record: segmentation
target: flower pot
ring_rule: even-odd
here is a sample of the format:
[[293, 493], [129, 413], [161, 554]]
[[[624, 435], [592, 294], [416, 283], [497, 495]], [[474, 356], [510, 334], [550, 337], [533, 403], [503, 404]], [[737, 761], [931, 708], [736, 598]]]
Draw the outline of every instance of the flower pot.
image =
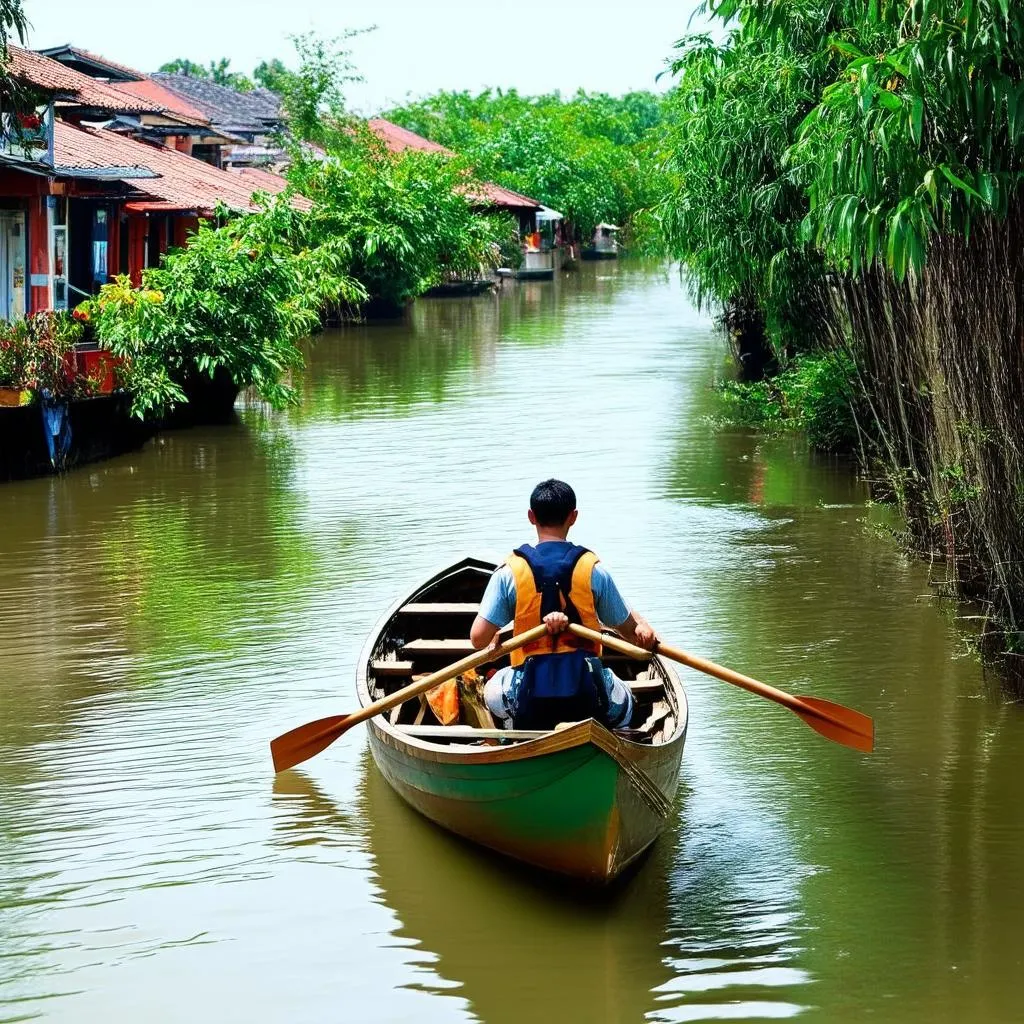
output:
[[75, 361], [75, 369], [79, 375], [88, 377], [98, 382], [97, 394], [109, 394], [113, 392], [116, 386], [116, 369], [124, 363], [119, 357], [104, 349], [86, 349], [80, 348], [74, 353]]
[[0, 407], [14, 408], [29, 405], [33, 398], [33, 392], [28, 389], [9, 387], [0, 387]]

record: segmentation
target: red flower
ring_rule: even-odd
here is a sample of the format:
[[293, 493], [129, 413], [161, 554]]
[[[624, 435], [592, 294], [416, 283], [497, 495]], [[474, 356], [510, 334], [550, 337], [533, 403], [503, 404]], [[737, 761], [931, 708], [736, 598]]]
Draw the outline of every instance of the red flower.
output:
[[40, 128], [42, 122], [39, 114], [18, 114], [18, 120], [22, 128], [34, 130]]
[[80, 321], [87, 322], [90, 320], [90, 316], [87, 310], [83, 309], [77, 309], [73, 311], [73, 318]]

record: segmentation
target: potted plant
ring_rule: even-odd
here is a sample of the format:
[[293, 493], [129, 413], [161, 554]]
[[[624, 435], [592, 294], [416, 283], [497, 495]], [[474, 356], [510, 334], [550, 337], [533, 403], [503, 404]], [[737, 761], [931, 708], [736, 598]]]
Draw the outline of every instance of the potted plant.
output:
[[0, 327], [0, 407], [20, 407], [30, 403], [34, 394], [28, 386], [26, 361], [27, 351], [25, 343], [25, 332], [18, 329], [20, 325], [3, 323]]

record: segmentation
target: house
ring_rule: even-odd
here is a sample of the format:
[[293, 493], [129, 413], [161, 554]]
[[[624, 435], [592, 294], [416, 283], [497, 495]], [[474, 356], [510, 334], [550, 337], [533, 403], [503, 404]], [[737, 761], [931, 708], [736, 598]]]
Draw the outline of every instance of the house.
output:
[[[63, 309], [76, 304], [118, 273], [128, 273], [137, 283], [144, 267], [154, 265], [169, 246], [182, 243], [201, 217], [209, 217], [220, 203], [239, 211], [253, 208], [253, 192], [282, 192], [288, 185], [281, 177], [262, 172], [258, 180], [225, 171], [187, 154], [196, 141], [218, 137], [206, 115], [175, 97], [173, 103], [149, 79], [126, 77], [137, 72], [72, 47], [60, 48], [65, 62], [9, 45], [9, 71], [31, 95], [32, 108], [20, 114], [0, 113], [0, 317], [7, 319], [50, 308]], [[104, 75], [103, 79], [82, 72], [81, 67]]]
[[218, 131], [204, 113], [177, 93], [156, 82], [147, 74], [69, 44], [37, 51], [73, 70], [102, 82], [117, 91], [146, 103], [151, 109], [134, 117], [121, 117], [108, 127], [155, 141], [161, 141], [220, 167], [222, 150], [226, 146], [249, 143], [247, 138]]
[[233, 144], [223, 150], [221, 165], [225, 167], [257, 166], [271, 169], [281, 169], [288, 159], [278, 140], [285, 127], [284, 116], [278, 96], [264, 88], [241, 92], [208, 80], [180, 74], [154, 73], [150, 79], [201, 112], [215, 129], [233, 139]]

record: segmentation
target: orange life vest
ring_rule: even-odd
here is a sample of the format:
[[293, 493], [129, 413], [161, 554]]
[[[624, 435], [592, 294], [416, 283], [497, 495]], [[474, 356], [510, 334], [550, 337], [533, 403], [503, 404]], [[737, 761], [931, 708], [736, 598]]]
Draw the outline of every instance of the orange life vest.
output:
[[[596, 612], [591, 580], [593, 569], [599, 559], [593, 552], [583, 549], [572, 570], [568, 595], [559, 587], [559, 610], [567, 611], [571, 620], [598, 631], [602, 628]], [[518, 634], [540, 624], [542, 620], [542, 594], [530, 563], [520, 552], [525, 550], [534, 555], [535, 549], [521, 548], [508, 557], [507, 562], [515, 580], [516, 596], [514, 632]], [[597, 656], [601, 655], [601, 645], [584, 640], [564, 630], [559, 634], [544, 637], [511, 653], [510, 658], [512, 666], [519, 666], [530, 656], [562, 653], [582, 649]]]

